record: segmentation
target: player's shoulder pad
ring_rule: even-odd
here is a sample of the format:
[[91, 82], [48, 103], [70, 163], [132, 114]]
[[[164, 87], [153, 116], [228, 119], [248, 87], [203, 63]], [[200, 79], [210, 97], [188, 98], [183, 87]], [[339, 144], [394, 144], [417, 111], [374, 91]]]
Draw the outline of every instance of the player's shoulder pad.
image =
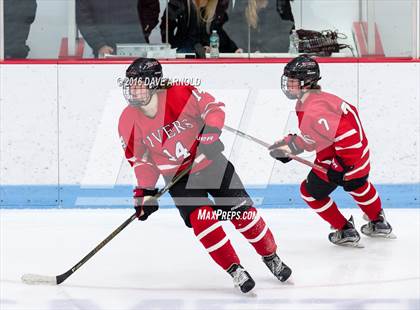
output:
[[343, 100], [338, 97], [338, 96], [322, 91], [313, 95], [312, 95], [308, 98], [310, 102], [309, 101], [308, 108], [312, 111], [327, 112], [338, 113], [337, 109]]
[[171, 86], [167, 91], [167, 101], [169, 97], [170, 98], [174, 99], [179, 103], [181, 103], [186, 104], [192, 96], [192, 93], [195, 89], [195, 87], [190, 85], [184, 84], [176, 84], [178, 85]]
[[328, 105], [328, 103], [324, 98], [320, 97], [312, 97], [307, 99], [309, 99], [308, 101], [310, 102], [305, 102], [304, 110], [305, 114], [315, 114], [313, 115], [321, 114], [329, 110]]

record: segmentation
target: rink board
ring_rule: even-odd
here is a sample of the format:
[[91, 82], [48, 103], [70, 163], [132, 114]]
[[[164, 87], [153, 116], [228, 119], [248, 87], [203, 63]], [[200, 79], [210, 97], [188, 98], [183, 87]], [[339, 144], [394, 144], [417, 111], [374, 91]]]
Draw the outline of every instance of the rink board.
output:
[[[118, 207], [131, 205], [131, 187], [135, 182], [131, 168], [124, 158], [117, 131], [118, 117], [127, 104], [117, 83], [118, 78], [124, 75], [127, 63], [69, 63], [23, 64], [1, 64], [0, 70], [0, 208], [89, 207]], [[418, 207], [420, 182], [420, 122], [420, 62], [377, 63], [368, 61], [332, 62], [320, 58], [323, 88], [358, 106], [365, 131], [369, 139], [371, 162], [370, 180], [378, 187], [385, 207], [408, 208]], [[200, 86], [226, 105], [226, 123], [269, 143], [289, 132], [297, 132], [293, 101], [288, 101], [280, 89], [280, 78], [286, 61], [266, 63], [189, 63], [163, 62], [164, 75], [171, 78], [181, 77], [200, 78], [202, 82]], [[286, 165], [274, 161], [263, 147], [224, 131], [221, 138], [226, 147], [225, 154], [234, 165], [244, 184], [259, 205], [275, 208], [291, 206], [303, 207], [298, 191], [300, 183], [308, 173], [308, 167], [293, 162]], [[338, 191], [337, 198], [342, 207], [353, 207], [353, 202], [341, 203], [343, 194]], [[104, 185], [104, 189], [85, 189], [99, 184]], [[163, 205], [172, 205], [168, 199]], [[252, 189], [255, 184], [260, 189]]]

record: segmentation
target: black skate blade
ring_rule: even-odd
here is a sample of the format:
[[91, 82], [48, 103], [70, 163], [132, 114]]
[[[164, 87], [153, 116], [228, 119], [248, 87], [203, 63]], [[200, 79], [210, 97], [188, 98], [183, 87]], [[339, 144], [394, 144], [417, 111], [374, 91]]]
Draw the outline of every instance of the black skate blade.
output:
[[253, 298], [258, 297], [258, 296], [254, 290], [255, 289], [252, 289], [246, 292], [244, 292], [239, 288], [241, 287], [235, 287], [235, 294], [237, 294], [241, 296], [245, 296], [251, 298]]
[[394, 233], [390, 232], [392, 233], [387, 234], [381, 238], [390, 239], [397, 239], [397, 237]]
[[240, 285], [235, 285], [236, 290], [242, 294], [247, 295], [251, 293], [255, 287], [255, 281], [254, 281], [251, 279], [244, 283], [242, 287], [238, 286]]
[[392, 232], [388, 234], [384, 233], [368, 234], [361, 232], [365, 235], [369, 237], [375, 238], [390, 239], [392, 240], [397, 239], [397, 236], [393, 233]]
[[240, 289], [242, 293], [246, 294], [251, 292], [255, 286], [255, 282], [251, 281], [253, 282], [247, 283], [245, 283]]
[[295, 282], [293, 276], [291, 276], [283, 282], [281, 282], [285, 285], [295, 285]]
[[345, 247], [358, 248], [364, 248], [364, 245], [357, 241], [346, 241], [348, 242], [338, 243], [333, 243], [336, 245]]
[[257, 298], [258, 296], [254, 290], [252, 290], [246, 293], [242, 293], [242, 296], [245, 296], [249, 298]]

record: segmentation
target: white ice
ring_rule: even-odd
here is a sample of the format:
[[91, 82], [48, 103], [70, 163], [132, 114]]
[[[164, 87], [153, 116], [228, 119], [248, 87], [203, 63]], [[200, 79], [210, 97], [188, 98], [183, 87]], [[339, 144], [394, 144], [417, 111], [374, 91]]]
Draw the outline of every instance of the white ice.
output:
[[[21, 283], [20, 278], [23, 273], [37, 273], [47, 275], [57, 275], [69, 269], [121, 223], [133, 213], [130, 209], [110, 210], [0, 210], [1, 222], [1, 271], [0, 309], [218, 309], [411, 309], [419, 309], [420, 275], [420, 209], [395, 209], [385, 211], [399, 239], [391, 240], [362, 238], [365, 249], [336, 247], [328, 242], [327, 236], [330, 231], [328, 225], [309, 209], [268, 209], [260, 210], [276, 237], [281, 258], [293, 269], [293, 283], [283, 284], [274, 279], [252, 248], [230, 223], [224, 223], [224, 227], [240, 257], [243, 265], [256, 280], [255, 296], [242, 295], [233, 290], [231, 278], [213, 262], [189, 229], [185, 227], [175, 209], [160, 210], [144, 222], [134, 222], [60, 286], [32, 286]], [[357, 227], [364, 223], [359, 209], [344, 209], [345, 216], [354, 214]]]

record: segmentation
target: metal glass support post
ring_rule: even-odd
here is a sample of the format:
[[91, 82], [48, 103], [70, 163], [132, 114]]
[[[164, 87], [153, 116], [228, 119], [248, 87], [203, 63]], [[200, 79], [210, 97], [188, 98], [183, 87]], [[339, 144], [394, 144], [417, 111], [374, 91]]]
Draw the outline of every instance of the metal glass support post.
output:
[[4, 1], [2, 0], [0, 0], [0, 61], [4, 59], [5, 54], [4, 49], [4, 39], [5, 35], [4, 28]]
[[76, 13], [75, 0], [68, 0], [68, 44], [67, 42], [68, 48], [68, 56], [72, 56], [76, 55], [76, 34], [77, 30], [76, 23]]
[[412, 57], [417, 59], [420, 58], [420, 0], [412, 0], [412, 20], [413, 24], [412, 29]]
[[367, 12], [367, 40], [368, 54], [371, 55], [375, 54], [375, 1], [373, 0], [367, 0], [367, 7], [368, 5]]

